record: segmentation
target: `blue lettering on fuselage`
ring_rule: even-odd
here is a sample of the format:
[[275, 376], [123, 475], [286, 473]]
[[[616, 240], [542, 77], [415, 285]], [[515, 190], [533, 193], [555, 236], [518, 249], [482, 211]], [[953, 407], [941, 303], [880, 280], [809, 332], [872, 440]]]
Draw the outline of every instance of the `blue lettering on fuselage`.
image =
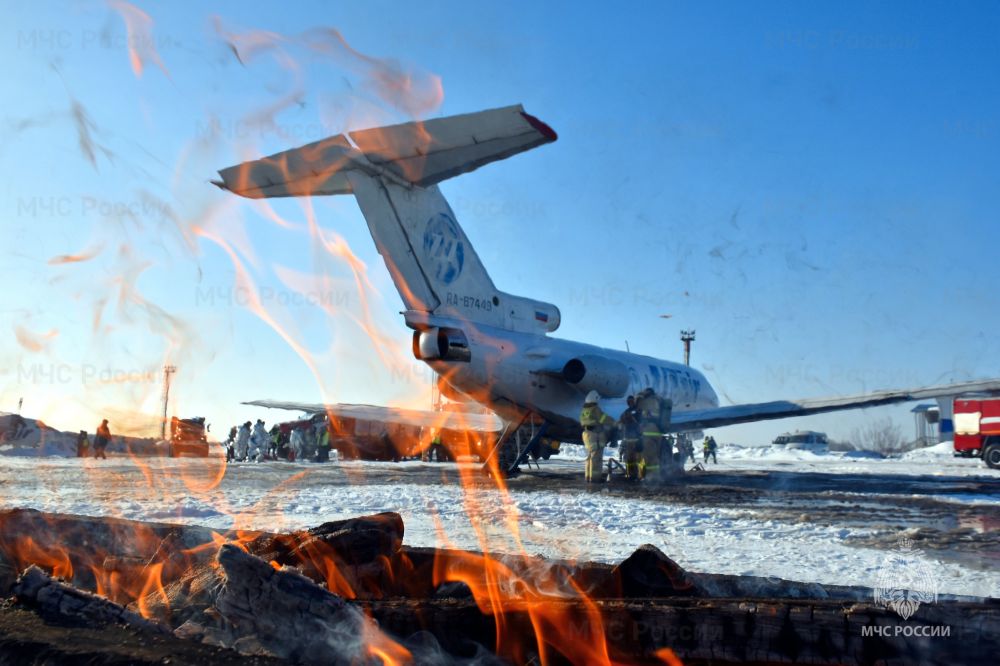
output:
[[662, 367], [651, 364], [642, 368], [629, 367], [630, 382], [629, 391], [633, 396], [646, 388], [651, 388], [659, 395], [670, 398], [677, 404], [691, 404], [696, 402], [701, 391], [701, 381], [693, 377], [690, 372]]

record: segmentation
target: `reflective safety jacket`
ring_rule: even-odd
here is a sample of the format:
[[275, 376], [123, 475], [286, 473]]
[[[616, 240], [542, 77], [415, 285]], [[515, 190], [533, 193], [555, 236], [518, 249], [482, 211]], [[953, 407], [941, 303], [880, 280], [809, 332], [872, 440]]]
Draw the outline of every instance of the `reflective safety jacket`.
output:
[[580, 415], [580, 422], [582, 426], [589, 427], [602, 426], [610, 420], [597, 404], [585, 404]]
[[619, 420], [621, 428], [621, 434], [623, 439], [639, 439], [640, 435], [639, 418], [638, 410], [630, 407], [623, 412]]
[[645, 436], [652, 436], [669, 431], [673, 404], [671, 400], [662, 398], [653, 393], [639, 398], [636, 405], [641, 414], [642, 428]]

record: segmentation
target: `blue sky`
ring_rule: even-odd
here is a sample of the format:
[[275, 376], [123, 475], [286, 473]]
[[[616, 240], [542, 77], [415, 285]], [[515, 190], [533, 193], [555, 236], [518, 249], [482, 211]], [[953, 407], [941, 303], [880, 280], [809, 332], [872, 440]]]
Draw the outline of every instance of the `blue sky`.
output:
[[[303, 46], [300, 34], [336, 27], [353, 49], [413, 78], [415, 99], [428, 99], [439, 78], [444, 101], [421, 111], [429, 117], [520, 103], [559, 132], [559, 142], [445, 183], [442, 188], [500, 289], [556, 303], [563, 313], [558, 336], [680, 360], [679, 329], [697, 329], [693, 360], [728, 402], [845, 394], [1000, 375], [997, 241], [1000, 234], [999, 12], [988, 3], [634, 3], [617, 8], [585, 3], [288, 3], [138, 3], [152, 20], [150, 32], [131, 35], [144, 69], [138, 77], [130, 63], [124, 6], [93, 2], [13, 4], [0, 43], [7, 71], [0, 92], [0, 163], [3, 169], [0, 280], [8, 287], [0, 311], [0, 409], [10, 411], [23, 396], [26, 412], [67, 428], [84, 427], [109, 412], [126, 428], [138, 413], [155, 412], [161, 388], [156, 370], [166, 359], [177, 365], [174, 412], [207, 415], [217, 426], [265, 415], [237, 404], [253, 397], [422, 404], [430, 375], [410, 358], [399, 302], [352, 198], [313, 201], [316, 219], [328, 237], [337, 234], [365, 266], [368, 285], [359, 293], [348, 263], [322, 249], [308, 230], [308, 207], [291, 200], [267, 208], [229, 196], [208, 184], [220, 167], [355, 128], [408, 119], [404, 106], [380, 93], [369, 61], [341, 50], [331, 59]], [[890, 415], [910, 433], [909, 406], [728, 428], [721, 439], [762, 443], [784, 430], [809, 427], [842, 439], [863, 421]], [[237, 60], [224, 35], [258, 35], [264, 30], [281, 46]], [[286, 338], [245, 306], [255, 292]], [[227, 252], [212, 236], [231, 247], [255, 285], [246, 291]], [[365, 319], [365, 296], [377, 340], [355, 322]], [[94, 254], [83, 262], [51, 263], [54, 256]], [[305, 349], [316, 374], [293, 348]]]

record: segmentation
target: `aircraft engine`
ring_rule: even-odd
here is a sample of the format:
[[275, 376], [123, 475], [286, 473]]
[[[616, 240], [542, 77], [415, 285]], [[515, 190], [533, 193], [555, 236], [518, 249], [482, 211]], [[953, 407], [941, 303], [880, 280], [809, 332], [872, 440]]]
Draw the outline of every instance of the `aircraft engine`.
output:
[[471, 350], [467, 338], [462, 330], [453, 328], [439, 328], [436, 327], [421, 331], [415, 331], [413, 337], [413, 354], [419, 360], [439, 360], [446, 361], [467, 362], [471, 361]]
[[603, 397], [611, 398], [623, 396], [629, 387], [629, 373], [627, 367], [618, 361], [598, 356], [587, 355], [572, 359], [565, 364], [561, 373], [563, 380], [584, 392], [595, 390]]

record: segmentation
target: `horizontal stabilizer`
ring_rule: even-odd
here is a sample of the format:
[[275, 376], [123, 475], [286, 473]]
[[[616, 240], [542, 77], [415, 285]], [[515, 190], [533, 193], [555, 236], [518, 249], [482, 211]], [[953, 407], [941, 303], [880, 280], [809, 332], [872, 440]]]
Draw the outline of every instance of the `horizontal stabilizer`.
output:
[[525, 112], [519, 104], [509, 107], [358, 131], [336, 136], [222, 170], [217, 185], [240, 195], [252, 198], [345, 194], [353, 192], [346, 173], [355, 170], [373, 176], [382, 176], [391, 182], [426, 187], [557, 139], [555, 132], [543, 122]]
[[982, 380], [922, 388], [879, 391], [862, 395], [822, 399], [789, 400], [727, 406], [701, 410], [675, 413], [671, 422], [671, 430], [678, 431], [696, 430], [766, 420], [803, 416], [842, 410], [872, 407], [939, 397], [960, 395], [970, 393], [1000, 395], [1000, 380]]
[[304, 412], [312, 414], [326, 413], [338, 418], [349, 418], [423, 427], [481, 432], [500, 432], [504, 426], [502, 420], [493, 413], [418, 410], [359, 404], [337, 404], [305, 403], [271, 400], [256, 400], [241, 403], [247, 405]]

